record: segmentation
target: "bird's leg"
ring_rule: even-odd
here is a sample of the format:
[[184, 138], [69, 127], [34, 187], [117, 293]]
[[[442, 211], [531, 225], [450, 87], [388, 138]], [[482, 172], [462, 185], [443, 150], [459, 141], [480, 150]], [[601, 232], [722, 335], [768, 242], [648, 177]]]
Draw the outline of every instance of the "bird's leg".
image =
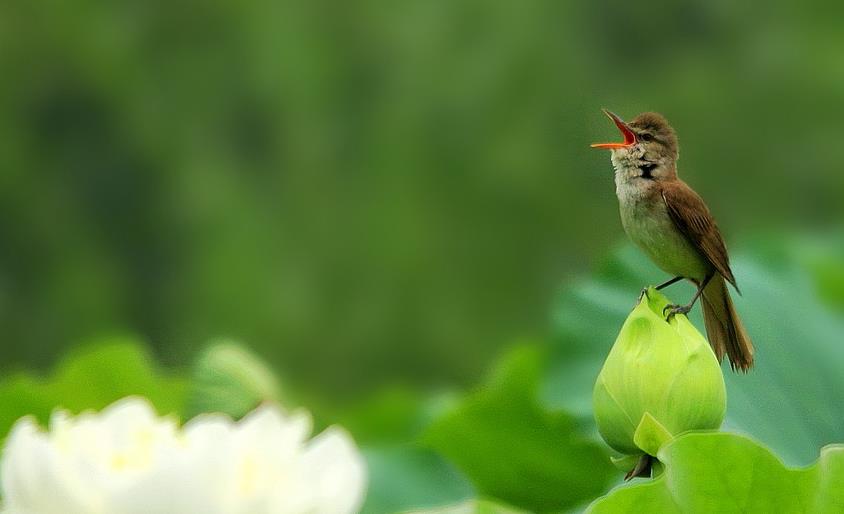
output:
[[681, 276], [677, 276], [659, 285], [655, 286], [655, 290], [660, 290], [665, 288], [685, 278]]
[[651, 472], [652, 464], [652, 457], [647, 454], [643, 454], [639, 459], [636, 464], [634, 468], [627, 473], [624, 478], [625, 481], [629, 481], [633, 478], [641, 476], [650, 476]]
[[670, 320], [675, 314], [687, 314], [692, 308], [714, 275], [714, 271], [704, 278], [704, 280], [698, 285], [698, 289], [688, 305], [683, 305], [669, 304], [664, 307], [663, 314], [666, 315], [666, 310], [667, 312], [666, 320]]
[[[669, 286], [685, 278], [681, 276], [677, 276], [661, 284], [654, 287], [655, 290], [660, 290]], [[636, 304], [638, 305], [645, 296], [649, 288], [650, 287], [644, 287], [641, 291], [638, 297]]]

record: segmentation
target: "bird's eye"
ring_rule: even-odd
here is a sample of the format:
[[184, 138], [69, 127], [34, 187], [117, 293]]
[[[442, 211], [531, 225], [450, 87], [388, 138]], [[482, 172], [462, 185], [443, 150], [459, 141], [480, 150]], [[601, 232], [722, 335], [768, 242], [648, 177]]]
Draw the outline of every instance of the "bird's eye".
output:
[[654, 139], [653, 138], [652, 134], [648, 133], [642, 133], [640, 136], [641, 139], [645, 141], [651, 141]]

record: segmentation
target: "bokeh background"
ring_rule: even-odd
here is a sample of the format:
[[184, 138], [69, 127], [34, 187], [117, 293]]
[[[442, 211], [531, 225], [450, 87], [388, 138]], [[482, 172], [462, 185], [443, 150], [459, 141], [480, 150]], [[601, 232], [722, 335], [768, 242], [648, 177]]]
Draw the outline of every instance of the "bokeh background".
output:
[[[512, 344], [530, 339], [543, 347], [559, 335], [553, 320], [558, 296], [596, 270], [619, 275], [607, 262], [623, 243], [608, 154], [590, 149], [588, 143], [618, 137], [599, 109], [607, 106], [627, 118], [647, 109], [661, 111], [681, 136], [680, 175], [707, 199], [735, 253], [754, 253], [761, 264], [784, 254], [809, 276], [807, 290], [837, 317], [844, 302], [843, 240], [844, 188], [840, 148], [844, 130], [844, 4], [839, 2], [623, 1], [560, 2], [548, 0], [509, 2], [435, 0], [332, 2], [322, 0], [134, 2], [28, 0], [1, 3], [0, 12], [0, 370], [47, 374], [69, 351], [106, 336], [136, 337], [165, 370], [188, 370], [210, 339], [234, 337], [267, 363], [287, 384], [315, 402], [343, 406], [397, 385], [415, 392], [472, 388]], [[625, 315], [619, 311], [606, 320], [605, 350]], [[662, 281], [662, 273], [637, 260], [644, 281]], [[554, 351], [564, 363], [568, 346], [558, 340]], [[632, 283], [623, 300], [632, 304], [639, 289]], [[590, 367], [581, 376], [588, 390], [594, 377]]]

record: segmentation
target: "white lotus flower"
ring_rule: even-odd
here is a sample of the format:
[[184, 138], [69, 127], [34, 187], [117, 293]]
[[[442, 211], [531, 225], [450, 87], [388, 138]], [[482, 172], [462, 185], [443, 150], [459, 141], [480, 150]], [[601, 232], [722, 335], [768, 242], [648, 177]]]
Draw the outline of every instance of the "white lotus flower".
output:
[[180, 429], [174, 418], [158, 417], [145, 399], [131, 397], [117, 402], [100, 413], [84, 413], [75, 418], [61, 410], [53, 415], [48, 433], [41, 430], [32, 418], [23, 418], [12, 428], [2, 459], [3, 514], [352, 514], [359, 509], [366, 486], [365, 465], [352, 439], [341, 429], [333, 426], [309, 441], [312, 421], [304, 411], [285, 415], [277, 406], [262, 406], [237, 423], [222, 415], [202, 415]]

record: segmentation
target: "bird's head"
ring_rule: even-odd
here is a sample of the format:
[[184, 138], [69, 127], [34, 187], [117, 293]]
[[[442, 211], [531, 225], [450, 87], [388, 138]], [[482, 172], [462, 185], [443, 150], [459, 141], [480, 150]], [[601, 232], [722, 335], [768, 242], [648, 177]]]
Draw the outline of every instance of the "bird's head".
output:
[[618, 116], [610, 111], [604, 109], [605, 114], [612, 120], [620, 131], [624, 140], [616, 143], [598, 143], [590, 145], [594, 148], [608, 149], [612, 151], [614, 160], [650, 163], [657, 165], [668, 165], [672, 167], [678, 156], [678, 143], [676, 133], [663, 116], [653, 112], [647, 112], [640, 114], [629, 122], [625, 122]]

